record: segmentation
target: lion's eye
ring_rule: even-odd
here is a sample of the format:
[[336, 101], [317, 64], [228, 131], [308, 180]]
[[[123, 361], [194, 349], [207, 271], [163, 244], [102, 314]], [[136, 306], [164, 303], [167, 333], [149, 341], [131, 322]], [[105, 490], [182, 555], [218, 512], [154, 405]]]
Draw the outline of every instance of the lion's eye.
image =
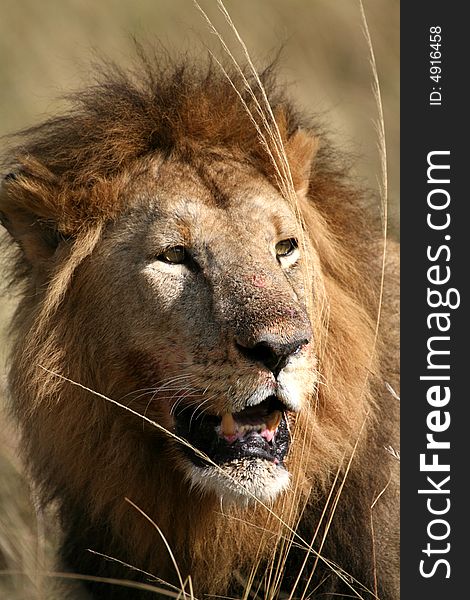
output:
[[163, 262], [171, 264], [181, 264], [185, 262], [187, 258], [187, 254], [186, 249], [182, 246], [176, 246], [169, 248], [157, 256], [157, 259]]
[[276, 256], [279, 258], [283, 258], [292, 255], [295, 250], [296, 250], [298, 246], [298, 241], [294, 238], [290, 238], [288, 239], [282, 240], [277, 243], [275, 247]]

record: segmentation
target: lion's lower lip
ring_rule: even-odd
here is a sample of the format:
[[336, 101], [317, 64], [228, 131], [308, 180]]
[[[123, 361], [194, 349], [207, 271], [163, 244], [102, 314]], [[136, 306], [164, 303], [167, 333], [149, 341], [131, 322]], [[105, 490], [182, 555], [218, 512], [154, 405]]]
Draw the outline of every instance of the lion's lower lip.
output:
[[[283, 406], [277, 398], [271, 397], [264, 401], [257, 407], [251, 407], [230, 417], [225, 427], [230, 426], [230, 432], [224, 431], [221, 417], [207, 415], [197, 420], [188, 418], [187, 411], [183, 410], [175, 415], [177, 434], [187, 440], [196, 448], [208, 456], [211, 461], [220, 465], [227, 462], [238, 460], [263, 459], [273, 463], [282, 465], [289, 446], [289, 433], [284, 412], [280, 410]], [[199, 466], [207, 466], [207, 462], [198, 454], [187, 447], [182, 447], [192, 462]]]

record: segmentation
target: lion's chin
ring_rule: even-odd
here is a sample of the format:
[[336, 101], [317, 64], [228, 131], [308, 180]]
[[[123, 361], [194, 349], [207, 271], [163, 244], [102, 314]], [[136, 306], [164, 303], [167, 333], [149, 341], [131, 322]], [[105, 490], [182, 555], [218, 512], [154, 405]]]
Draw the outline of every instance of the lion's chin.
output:
[[237, 413], [225, 413], [221, 415], [205, 415], [197, 422], [182, 408], [175, 416], [175, 424], [176, 434], [188, 442], [179, 448], [185, 458], [187, 478], [192, 488], [200, 493], [212, 493], [225, 502], [235, 503], [245, 505], [251, 502], [271, 503], [289, 484], [289, 474], [284, 465], [290, 442], [290, 436], [286, 406], [273, 394], [257, 404], [249, 406]]
[[211, 466], [200, 467], [193, 464], [188, 465], [188, 478], [192, 488], [204, 493], [213, 493], [224, 502], [245, 505], [259, 501], [266, 504], [271, 504], [279, 494], [288, 488], [290, 479], [288, 471], [281, 465], [262, 459], [238, 459], [225, 463], [219, 467]]

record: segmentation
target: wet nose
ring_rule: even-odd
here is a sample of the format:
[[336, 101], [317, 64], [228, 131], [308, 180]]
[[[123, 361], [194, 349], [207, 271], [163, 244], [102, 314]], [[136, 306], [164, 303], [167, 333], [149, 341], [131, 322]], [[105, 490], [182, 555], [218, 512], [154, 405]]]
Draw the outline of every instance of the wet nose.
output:
[[239, 351], [249, 360], [263, 364], [269, 370], [277, 377], [280, 372], [287, 364], [291, 356], [297, 354], [303, 347], [309, 343], [311, 336], [310, 332], [303, 332], [289, 339], [286, 339], [278, 335], [267, 333], [254, 340], [247, 340], [237, 339], [236, 344]]

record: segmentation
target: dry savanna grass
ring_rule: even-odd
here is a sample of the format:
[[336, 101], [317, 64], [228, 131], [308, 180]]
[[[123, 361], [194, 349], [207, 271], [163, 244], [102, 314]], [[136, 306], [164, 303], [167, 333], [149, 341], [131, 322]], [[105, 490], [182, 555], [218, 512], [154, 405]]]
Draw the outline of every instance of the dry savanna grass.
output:
[[[383, 0], [365, 5], [371, 39], [364, 32], [364, 21], [359, 3], [345, 0], [333, 3], [324, 0], [314, 3], [298, 0], [290, 2], [259, 0], [255, 2], [227, 2], [226, 6], [252, 57], [262, 65], [283, 42], [282, 75], [290, 86], [290, 94], [309, 112], [321, 114], [330, 125], [334, 140], [356, 156], [356, 176], [372, 187], [379, 187], [387, 204], [378, 207], [388, 218], [389, 230], [396, 236], [397, 225], [398, 166], [396, 152], [398, 141], [397, 25], [398, 3]], [[242, 45], [214, 2], [202, 2], [203, 9], [222, 37], [222, 45], [204, 15], [188, 0], [174, 2], [158, 1], [120, 2], [109, 0], [99, 3], [85, 2], [64, 4], [54, 0], [39, 5], [31, 0], [20, 3], [4, 0], [4, 17], [0, 25], [1, 54], [0, 76], [4, 93], [1, 99], [2, 134], [33, 123], [47, 114], [53, 114], [62, 107], [56, 94], [79, 86], [87, 77], [87, 65], [94, 55], [106, 55], [125, 65], [133, 53], [132, 36], [149, 41], [156, 35], [168, 48], [190, 47], [192, 53], [204, 53], [206, 45], [216, 58], [224, 55], [223, 43], [227, 43], [237, 61], [246, 62]], [[56, 532], [47, 517], [34, 509], [34, 494], [24, 476], [15, 449], [15, 429], [1, 416], [0, 449], [0, 597], [13, 600], [61, 598], [60, 574], [55, 575], [52, 557]], [[0, 317], [4, 330], [16, 299], [3, 296]], [[377, 96], [377, 82], [370, 64], [372, 42], [382, 94]], [[191, 582], [180, 579], [183, 596], [192, 596]], [[0, 407], [6, 395], [5, 379], [2, 375]], [[309, 545], [309, 541], [293, 538], [285, 542]], [[160, 582], [149, 580], [149, 588], [160, 589]], [[2, 364], [6, 360], [6, 340], [2, 345]], [[256, 581], [245, 587], [256, 595]], [[302, 597], [302, 589], [295, 589], [292, 597]], [[166, 592], [177, 598], [181, 590]], [[149, 519], [148, 527], [159, 527]]]

